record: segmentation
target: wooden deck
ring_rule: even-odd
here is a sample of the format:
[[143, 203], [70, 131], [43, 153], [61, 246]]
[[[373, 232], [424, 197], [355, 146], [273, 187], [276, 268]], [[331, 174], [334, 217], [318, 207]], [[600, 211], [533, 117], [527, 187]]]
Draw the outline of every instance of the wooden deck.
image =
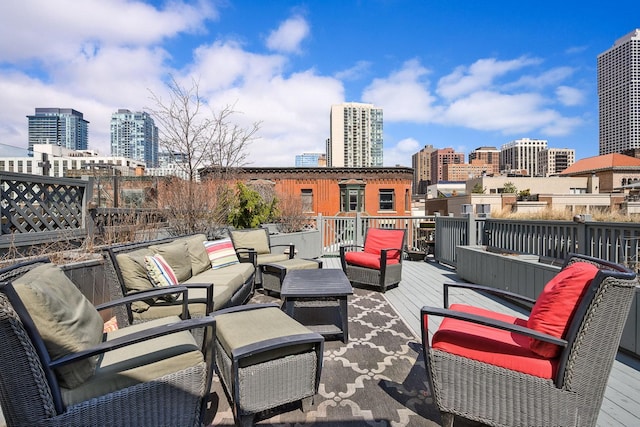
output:
[[[405, 262], [403, 268], [403, 279], [398, 287], [388, 290], [384, 295], [414, 332], [416, 337], [420, 338], [420, 309], [425, 306], [443, 307], [442, 283], [449, 281], [460, 281], [456, 274], [455, 270], [434, 262]], [[640, 426], [640, 360], [619, 353], [613, 367], [598, 420], [598, 426]], [[485, 296], [473, 291], [452, 289], [450, 293], [450, 303], [459, 302], [513, 314], [526, 316], [526, 311], [498, 299]], [[324, 268], [340, 268], [339, 258], [323, 258]], [[429, 323], [431, 335], [439, 325], [439, 320], [433, 317]]]

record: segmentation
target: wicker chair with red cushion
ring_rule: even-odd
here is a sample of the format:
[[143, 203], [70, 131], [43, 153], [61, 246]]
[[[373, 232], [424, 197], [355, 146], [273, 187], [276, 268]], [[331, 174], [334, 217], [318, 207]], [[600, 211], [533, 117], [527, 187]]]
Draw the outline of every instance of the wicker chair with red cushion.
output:
[[[587, 256], [570, 254], [561, 270], [545, 287], [536, 300], [485, 286], [463, 283], [447, 283], [444, 288], [444, 308], [423, 307], [421, 311], [422, 325], [422, 339], [428, 373], [437, 406], [443, 415], [444, 425], [452, 425], [456, 416], [494, 426], [523, 425], [550, 426], [595, 426], [606, 386], [638, 281], [635, 273], [620, 265]], [[517, 317], [463, 304], [448, 305], [448, 291], [450, 287], [472, 289], [534, 305], [528, 318]], [[428, 319], [430, 315], [445, 317], [429, 343]]]
[[402, 229], [392, 229], [370, 228], [365, 235], [365, 241], [363, 246], [355, 245], [345, 245], [340, 247], [341, 267], [353, 285], [362, 284], [377, 287], [384, 293], [389, 287], [396, 285], [401, 281], [403, 250], [405, 242], [406, 230]]

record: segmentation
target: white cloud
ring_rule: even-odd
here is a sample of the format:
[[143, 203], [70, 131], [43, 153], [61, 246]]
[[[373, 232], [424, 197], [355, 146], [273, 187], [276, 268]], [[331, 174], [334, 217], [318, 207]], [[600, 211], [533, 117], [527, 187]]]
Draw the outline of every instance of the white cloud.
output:
[[452, 73], [440, 79], [438, 83], [437, 93], [444, 98], [449, 99], [454, 99], [474, 92], [480, 90], [487, 89], [493, 84], [495, 79], [508, 73], [540, 62], [540, 59], [521, 57], [513, 60], [501, 61], [494, 58], [480, 59], [468, 67], [464, 66], [457, 67]]
[[395, 146], [391, 146], [385, 142], [384, 159], [384, 165], [388, 167], [393, 167], [397, 165], [411, 167], [411, 155], [420, 150], [421, 146], [419, 142], [413, 138], [406, 138], [397, 142]]
[[334, 74], [334, 77], [340, 80], [356, 80], [362, 77], [362, 75], [369, 72], [371, 68], [372, 63], [368, 61], [358, 61], [355, 65], [345, 70], [340, 71]]
[[296, 53], [300, 51], [300, 45], [305, 38], [310, 34], [310, 28], [308, 22], [301, 16], [294, 16], [285, 21], [275, 30], [271, 32], [266, 41], [266, 44], [269, 49], [276, 51], [290, 53]]
[[5, 34], [11, 34], [11, 37], [0, 37], [0, 57], [7, 61], [38, 60], [46, 63], [65, 61], [84, 51], [87, 45], [101, 46], [110, 44], [136, 46], [147, 46], [182, 32], [204, 31], [204, 21], [218, 17], [210, 2], [203, 1], [191, 4], [180, 1], [169, 2], [166, 9], [161, 10], [139, 1], [115, 0], [106, 1], [98, 0], [60, 0], [45, 2], [34, 0], [22, 0], [18, 2], [3, 2], [0, 21]]
[[429, 71], [416, 60], [410, 60], [405, 62], [400, 70], [393, 72], [388, 78], [376, 78], [364, 91], [362, 95], [363, 101], [374, 104], [384, 109], [384, 121], [404, 121], [427, 122], [433, 119], [438, 111], [433, 105], [435, 99], [428, 90], [427, 83], [422, 81]]
[[559, 86], [556, 90], [556, 95], [561, 103], [566, 106], [574, 106], [583, 104], [585, 99], [585, 94], [579, 89], [567, 86]]
[[537, 75], [526, 75], [520, 78], [512, 84], [507, 85], [507, 87], [524, 87], [540, 89], [545, 87], [554, 85], [565, 80], [573, 74], [575, 70], [570, 67], [557, 67]]

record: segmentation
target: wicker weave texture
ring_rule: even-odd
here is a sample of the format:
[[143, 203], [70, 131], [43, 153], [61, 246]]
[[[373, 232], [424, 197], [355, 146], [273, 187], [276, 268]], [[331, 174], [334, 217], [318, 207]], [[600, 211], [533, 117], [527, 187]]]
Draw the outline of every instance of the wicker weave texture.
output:
[[[301, 354], [291, 355], [246, 367], [240, 368], [237, 376], [240, 398], [238, 404], [241, 415], [259, 413], [259, 412], [315, 395], [316, 391], [315, 386], [317, 368], [317, 356], [314, 350]], [[216, 361], [224, 386], [228, 393], [232, 394], [231, 382], [232, 378], [232, 361], [218, 343], [216, 349]]]
[[603, 399], [606, 386], [635, 291], [638, 279], [624, 280], [609, 276], [602, 280], [578, 330], [576, 338], [569, 351], [563, 386], [559, 388], [553, 380], [547, 380], [432, 349], [429, 350], [428, 366], [432, 378], [436, 403], [441, 411], [493, 426], [531, 425], [542, 426], [595, 426]]
[[347, 265], [346, 273], [349, 279], [353, 283], [359, 283], [379, 287], [383, 292], [390, 286], [397, 284], [401, 281], [402, 265], [400, 264], [395, 264], [387, 266], [384, 283], [381, 283], [381, 274], [380, 270], [351, 265]]

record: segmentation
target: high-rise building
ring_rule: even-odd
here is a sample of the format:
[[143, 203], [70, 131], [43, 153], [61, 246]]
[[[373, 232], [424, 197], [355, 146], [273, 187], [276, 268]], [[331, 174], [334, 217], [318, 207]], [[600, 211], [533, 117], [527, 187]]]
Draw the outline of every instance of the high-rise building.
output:
[[557, 148], [548, 148], [541, 150], [538, 154], [538, 169], [536, 175], [538, 176], [547, 177], [559, 174], [570, 166], [575, 162], [575, 150], [566, 148], [561, 149]]
[[28, 147], [29, 155], [33, 155], [33, 146], [36, 144], [50, 144], [59, 146], [73, 150], [86, 150], [88, 147], [88, 121], [84, 119], [82, 113], [73, 109], [67, 108], [36, 108], [34, 115], [27, 116], [28, 120]]
[[414, 171], [413, 186], [413, 194], [426, 194], [428, 185], [431, 183], [431, 153], [437, 150], [431, 145], [427, 145], [418, 152], [412, 155], [412, 167]]
[[111, 155], [125, 157], [144, 162], [149, 168], [158, 166], [158, 128], [155, 126], [153, 118], [146, 112], [132, 112], [127, 109], [119, 109], [117, 112], [112, 114], [110, 128], [111, 126]]
[[444, 173], [445, 165], [454, 164], [463, 164], [465, 160], [465, 153], [455, 152], [453, 148], [435, 149], [431, 154], [431, 185], [444, 181]]
[[383, 110], [371, 104], [357, 103], [344, 103], [342, 104], [332, 105], [330, 115], [330, 137], [327, 143], [327, 159], [329, 167], [383, 167]]
[[295, 156], [295, 167], [325, 167], [327, 164], [326, 159], [326, 155], [323, 153], [303, 153], [303, 154]]
[[640, 157], [640, 29], [636, 29], [615, 41], [612, 47], [599, 55], [597, 59], [597, 79], [599, 106], [599, 155], [619, 153]]
[[543, 140], [526, 138], [517, 139], [502, 145], [500, 155], [500, 167], [502, 171], [522, 175], [534, 176], [538, 170], [538, 153], [542, 150], [547, 148], [547, 141]]
[[500, 168], [500, 150], [495, 147], [481, 146], [470, 152], [468, 157], [469, 161], [469, 164], [476, 165], [485, 165], [485, 168], [481, 171], [481, 175], [491, 176], [499, 174]]

